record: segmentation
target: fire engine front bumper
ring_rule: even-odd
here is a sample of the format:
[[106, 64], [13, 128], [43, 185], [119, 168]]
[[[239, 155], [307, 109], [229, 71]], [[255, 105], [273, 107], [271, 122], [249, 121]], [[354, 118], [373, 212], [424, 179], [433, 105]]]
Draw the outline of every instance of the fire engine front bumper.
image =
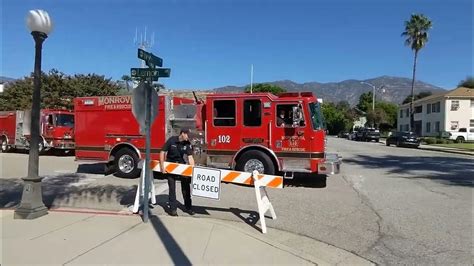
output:
[[75, 148], [75, 143], [72, 141], [53, 141], [51, 147], [55, 149], [57, 149], [70, 150]]
[[340, 171], [340, 167], [342, 163], [341, 157], [340, 157], [336, 154], [326, 154], [325, 159], [320, 161], [318, 164], [318, 174], [325, 174], [329, 175], [338, 174]]

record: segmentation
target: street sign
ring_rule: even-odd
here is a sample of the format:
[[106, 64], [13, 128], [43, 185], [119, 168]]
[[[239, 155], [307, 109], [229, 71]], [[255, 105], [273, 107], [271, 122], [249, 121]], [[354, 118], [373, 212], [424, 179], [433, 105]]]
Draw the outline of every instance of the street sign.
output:
[[151, 68], [154, 68], [158, 66], [158, 67], [162, 67], [163, 63], [163, 59], [152, 54], [153, 53], [146, 52], [146, 51], [142, 49], [138, 49], [138, 58], [143, 60], [147, 63], [145, 64]]
[[131, 77], [140, 78], [148, 78], [154, 80], [152, 81], [157, 81], [159, 77], [170, 77], [170, 75], [171, 69], [167, 68], [158, 68], [154, 69], [144, 68], [131, 68]]
[[151, 99], [150, 122], [150, 126], [152, 125], [156, 117], [158, 110], [158, 94], [148, 83], [144, 82], [140, 82], [140, 84], [133, 90], [132, 95], [132, 112], [140, 126], [140, 133], [145, 135], [145, 126], [146, 112], [145, 108], [146, 104], [146, 90], [150, 90]]
[[195, 166], [193, 167], [192, 182], [192, 188], [191, 192], [193, 196], [197, 196], [202, 197], [219, 200], [220, 189], [221, 179], [221, 171], [217, 169], [213, 169], [205, 168]]

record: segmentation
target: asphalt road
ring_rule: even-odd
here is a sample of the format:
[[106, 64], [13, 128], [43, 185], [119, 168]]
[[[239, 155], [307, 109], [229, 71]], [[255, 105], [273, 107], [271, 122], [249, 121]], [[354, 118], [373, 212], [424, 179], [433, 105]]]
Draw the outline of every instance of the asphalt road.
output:
[[[343, 166], [340, 174], [328, 177], [298, 177], [285, 183], [285, 189], [267, 189], [278, 218], [274, 220], [267, 219], [268, 226], [304, 235], [349, 251], [380, 264], [472, 264], [474, 166], [472, 157], [405, 148], [387, 147], [380, 143], [366, 143], [330, 138], [328, 142], [330, 151], [334, 151], [343, 157]], [[101, 209], [126, 210], [127, 206], [133, 202], [137, 181], [101, 175], [101, 165], [79, 165], [70, 157], [41, 156], [40, 172], [44, 177], [44, 201], [49, 206], [68, 206]], [[193, 201], [198, 216], [245, 222], [258, 229], [258, 218], [254, 188], [222, 183], [221, 199], [217, 201], [194, 197]], [[27, 154], [0, 154], [0, 206], [11, 207], [17, 203], [21, 194], [21, 182], [18, 178], [26, 175]], [[157, 214], [163, 214], [167, 198], [166, 194], [167, 184], [161, 180], [155, 180], [156, 188], [163, 193], [157, 196], [158, 204], [152, 211]], [[182, 201], [181, 194], [178, 190], [178, 200]], [[303, 244], [294, 242], [295, 247]]]

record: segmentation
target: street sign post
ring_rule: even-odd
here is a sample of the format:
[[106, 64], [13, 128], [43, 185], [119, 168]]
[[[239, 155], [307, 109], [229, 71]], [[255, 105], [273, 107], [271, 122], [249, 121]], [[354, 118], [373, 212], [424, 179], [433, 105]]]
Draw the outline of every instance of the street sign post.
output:
[[139, 196], [140, 205], [143, 206], [143, 221], [147, 224], [149, 216], [149, 201], [150, 183], [153, 182], [150, 175], [150, 164], [151, 158], [150, 154], [151, 150], [151, 126], [158, 112], [158, 95], [151, 85], [151, 81], [158, 81], [158, 77], [169, 77], [171, 69], [167, 68], [157, 68], [155, 66], [162, 67], [163, 61], [162, 59], [142, 49], [138, 49], [138, 58], [143, 59], [149, 68], [131, 68], [131, 77], [140, 79], [141, 81], [138, 87], [134, 89], [132, 96], [132, 112], [139, 124], [141, 134], [146, 134], [145, 145], [145, 162], [142, 171], [146, 172], [142, 175], [144, 184], [144, 190], [143, 197]]
[[142, 49], [138, 49], [138, 58], [143, 60], [147, 63], [145, 64], [151, 68], [154, 68], [158, 66], [158, 67], [162, 67], [163, 62], [162, 58], [156, 56], [151, 53], [147, 52], [146, 51]]

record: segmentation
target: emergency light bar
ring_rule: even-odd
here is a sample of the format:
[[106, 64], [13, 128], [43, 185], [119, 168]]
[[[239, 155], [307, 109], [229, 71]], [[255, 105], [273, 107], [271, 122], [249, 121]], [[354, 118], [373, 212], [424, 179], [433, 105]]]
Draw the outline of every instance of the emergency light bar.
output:
[[87, 99], [83, 101], [83, 104], [86, 105], [94, 105], [94, 100], [92, 99]]
[[293, 97], [313, 97], [313, 93], [311, 92], [288, 92], [279, 94], [278, 93], [278, 97], [282, 98]]

